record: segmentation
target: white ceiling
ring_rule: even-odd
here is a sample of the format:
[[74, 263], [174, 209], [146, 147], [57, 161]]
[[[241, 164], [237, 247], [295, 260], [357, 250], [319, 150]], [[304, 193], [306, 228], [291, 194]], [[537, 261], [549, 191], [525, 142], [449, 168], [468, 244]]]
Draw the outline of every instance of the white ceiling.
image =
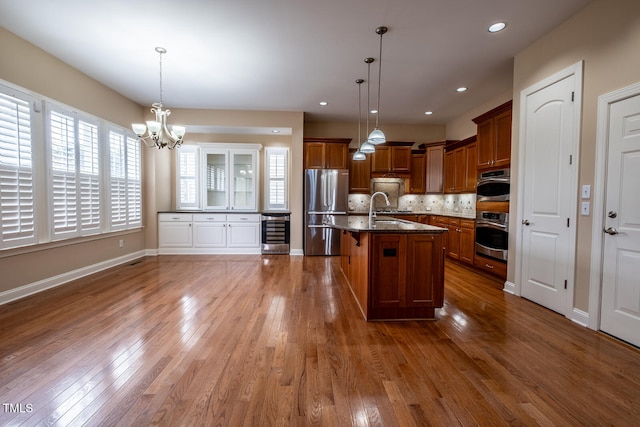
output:
[[[337, 120], [357, 122], [358, 106], [357, 78], [367, 78], [366, 56], [377, 58], [371, 69], [371, 106], [376, 105], [379, 37], [375, 32], [376, 27], [387, 26], [390, 30], [383, 36], [380, 123], [442, 124], [511, 89], [514, 55], [588, 4], [590, 0], [175, 0], [113, 0], [98, 2], [83, 0], [0, 0], [0, 25], [138, 103], [146, 106], [159, 100], [159, 65], [155, 46], [164, 46], [168, 52], [163, 57], [164, 106], [172, 108], [304, 111], [307, 121]], [[491, 35], [486, 28], [498, 20], [509, 24], [503, 32]], [[363, 112], [366, 108], [367, 86], [363, 85]], [[454, 89], [464, 85], [470, 89], [461, 95]], [[327, 107], [318, 105], [321, 100], [329, 101]], [[430, 117], [423, 114], [428, 110], [435, 112]]]

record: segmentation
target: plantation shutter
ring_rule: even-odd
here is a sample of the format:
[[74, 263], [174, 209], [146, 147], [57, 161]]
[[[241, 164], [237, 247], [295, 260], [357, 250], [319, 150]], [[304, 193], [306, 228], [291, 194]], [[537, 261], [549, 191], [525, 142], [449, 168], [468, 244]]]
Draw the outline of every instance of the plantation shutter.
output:
[[131, 137], [120, 131], [111, 130], [109, 134], [109, 154], [110, 174], [109, 178], [110, 188], [110, 229], [114, 230], [138, 227], [142, 225], [142, 193], [141, 170], [141, 147], [137, 139]]
[[199, 190], [198, 179], [198, 147], [183, 145], [176, 151], [177, 159], [177, 181], [178, 194], [177, 209], [199, 208], [199, 199], [198, 194]]
[[0, 248], [12, 247], [36, 243], [37, 239], [35, 219], [35, 205], [32, 158], [32, 138], [31, 127], [32, 123], [30, 103], [33, 102], [32, 98], [0, 86], [0, 235]]
[[51, 177], [50, 181], [51, 215], [53, 235], [53, 240], [97, 233], [101, 232], [101, 200], [99, 144], [99, 134], [98, 125], [78, 117], [77, 113], [66, 111], [59, 107], [50, 105], [49, 124]]
[[287, 209], [288, 205], [287, 195], [288, 165], [288, 150], [285, 148], [276, 148], [268, 147], [265, 151], [267, 165], [266, 170], [267, 174], [266, 181], [266, 192], [267, 198], [266, 205], [267, 209]]

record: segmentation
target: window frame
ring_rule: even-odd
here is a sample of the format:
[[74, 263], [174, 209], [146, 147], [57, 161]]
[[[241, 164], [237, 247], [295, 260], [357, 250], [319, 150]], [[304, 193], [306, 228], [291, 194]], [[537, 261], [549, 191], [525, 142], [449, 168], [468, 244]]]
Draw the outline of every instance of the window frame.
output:
[[[288, 210], [290, 197], [289, 196], [290, 162], [290, 149], [287, 147], [281, 147], [269, 146], [265, 148], [265, 161], [264, 188], [264, 204], [265, 210]], [[271, 169], [272, 157], [284, 155], [284, 170], [282, 178], [275, 178], [271, 176]], [[271, 198], [271, 184], [275, 182], [283, 182], [283, 197], [284, 199], [282, 203], [272, 203]]]
[[[112, 232], [135, 231], [144, 227], [143, 175], [144, 171], [143, 150], [140, 142], [131, 130], [0, 79], [0, 93], [5, 101], [14, 98], [22, 104], [22, 108], [29, 106], [29, 124], [31, 143], [31, 179], [33, 206], [33, 229], [27, 237], [14, 238], [3, 231], [3, 216], [6, 212], [0, 211], [0, 257], [7, 250], [49, 244], [63, 245], [71, 239], [85, 238], [91, 240]], [[75, 157], [73, 171], [77, 181], [77, 218], [76, 227], [56, 232], [54, 222], [52, 173], [53, 175], [51, 117], [52, 112], [73, 118]], [[110, 223], [111, 209], [108, 198], [109, 194], [110, 172], [109, 132], [114, 130], [125, 136], [127, 156], [134, 158], [134, 163], [125, 166], [134, 174], [127, 178], [128, 191], [126, 223], [113, 228]], [[89, 138], [85, 140], [79, 130], [86, 122], [89, 126]], [[92, 203], [88, 211], [82, 201], [82, 190]], [[20, 149], [17, 138], [14, 147], [7, 145], [5, 152]], [[4, 174], [10, 169], [5, 163], [0, 169]], [[7, 130], [0, 127], [0, 131], [11, 137]], [[6, 110], [10, 112], [10, 101]], [[14, 200], [20, 197], [11, 195]], [[9, 188], [12, 183], [9, 176]], [[89, 151], [83, 150], [89, 146]]]

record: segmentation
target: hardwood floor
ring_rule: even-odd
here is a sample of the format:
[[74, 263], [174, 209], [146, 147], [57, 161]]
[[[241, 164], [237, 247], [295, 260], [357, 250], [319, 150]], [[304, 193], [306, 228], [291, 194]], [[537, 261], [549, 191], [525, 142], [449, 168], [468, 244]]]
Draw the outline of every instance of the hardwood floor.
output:
[[502, 292], [497, 281], [452, 263], [446, 266], [445, 303], [434, 321], [364, 322], [340, 271], [338, 257], [255, 256], [159, 256], [110, 270], [0, 307], [0, 425], [209, 426], [315, 425], [334, 426], [380, 426], [527, 425], [562, 426], [638, 425], [640, 418], [640, 350], [578, 325], [533, 303]]

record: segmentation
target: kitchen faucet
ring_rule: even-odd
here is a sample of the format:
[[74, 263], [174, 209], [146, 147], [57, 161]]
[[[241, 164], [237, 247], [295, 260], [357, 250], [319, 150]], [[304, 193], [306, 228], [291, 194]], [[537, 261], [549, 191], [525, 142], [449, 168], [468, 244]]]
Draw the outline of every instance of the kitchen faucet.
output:
[[387, 196], [384, 192], [379, 191], [373, 193], [370, 199], [369, 223], [370, 224], [372, 224], [372, 220], [374, 212], [373, 211], [374, 202], [374, 198], [376, 195], [380, 195], [384, 196], [386, 203], [387, 206], [390, 206], [390, 202]]

